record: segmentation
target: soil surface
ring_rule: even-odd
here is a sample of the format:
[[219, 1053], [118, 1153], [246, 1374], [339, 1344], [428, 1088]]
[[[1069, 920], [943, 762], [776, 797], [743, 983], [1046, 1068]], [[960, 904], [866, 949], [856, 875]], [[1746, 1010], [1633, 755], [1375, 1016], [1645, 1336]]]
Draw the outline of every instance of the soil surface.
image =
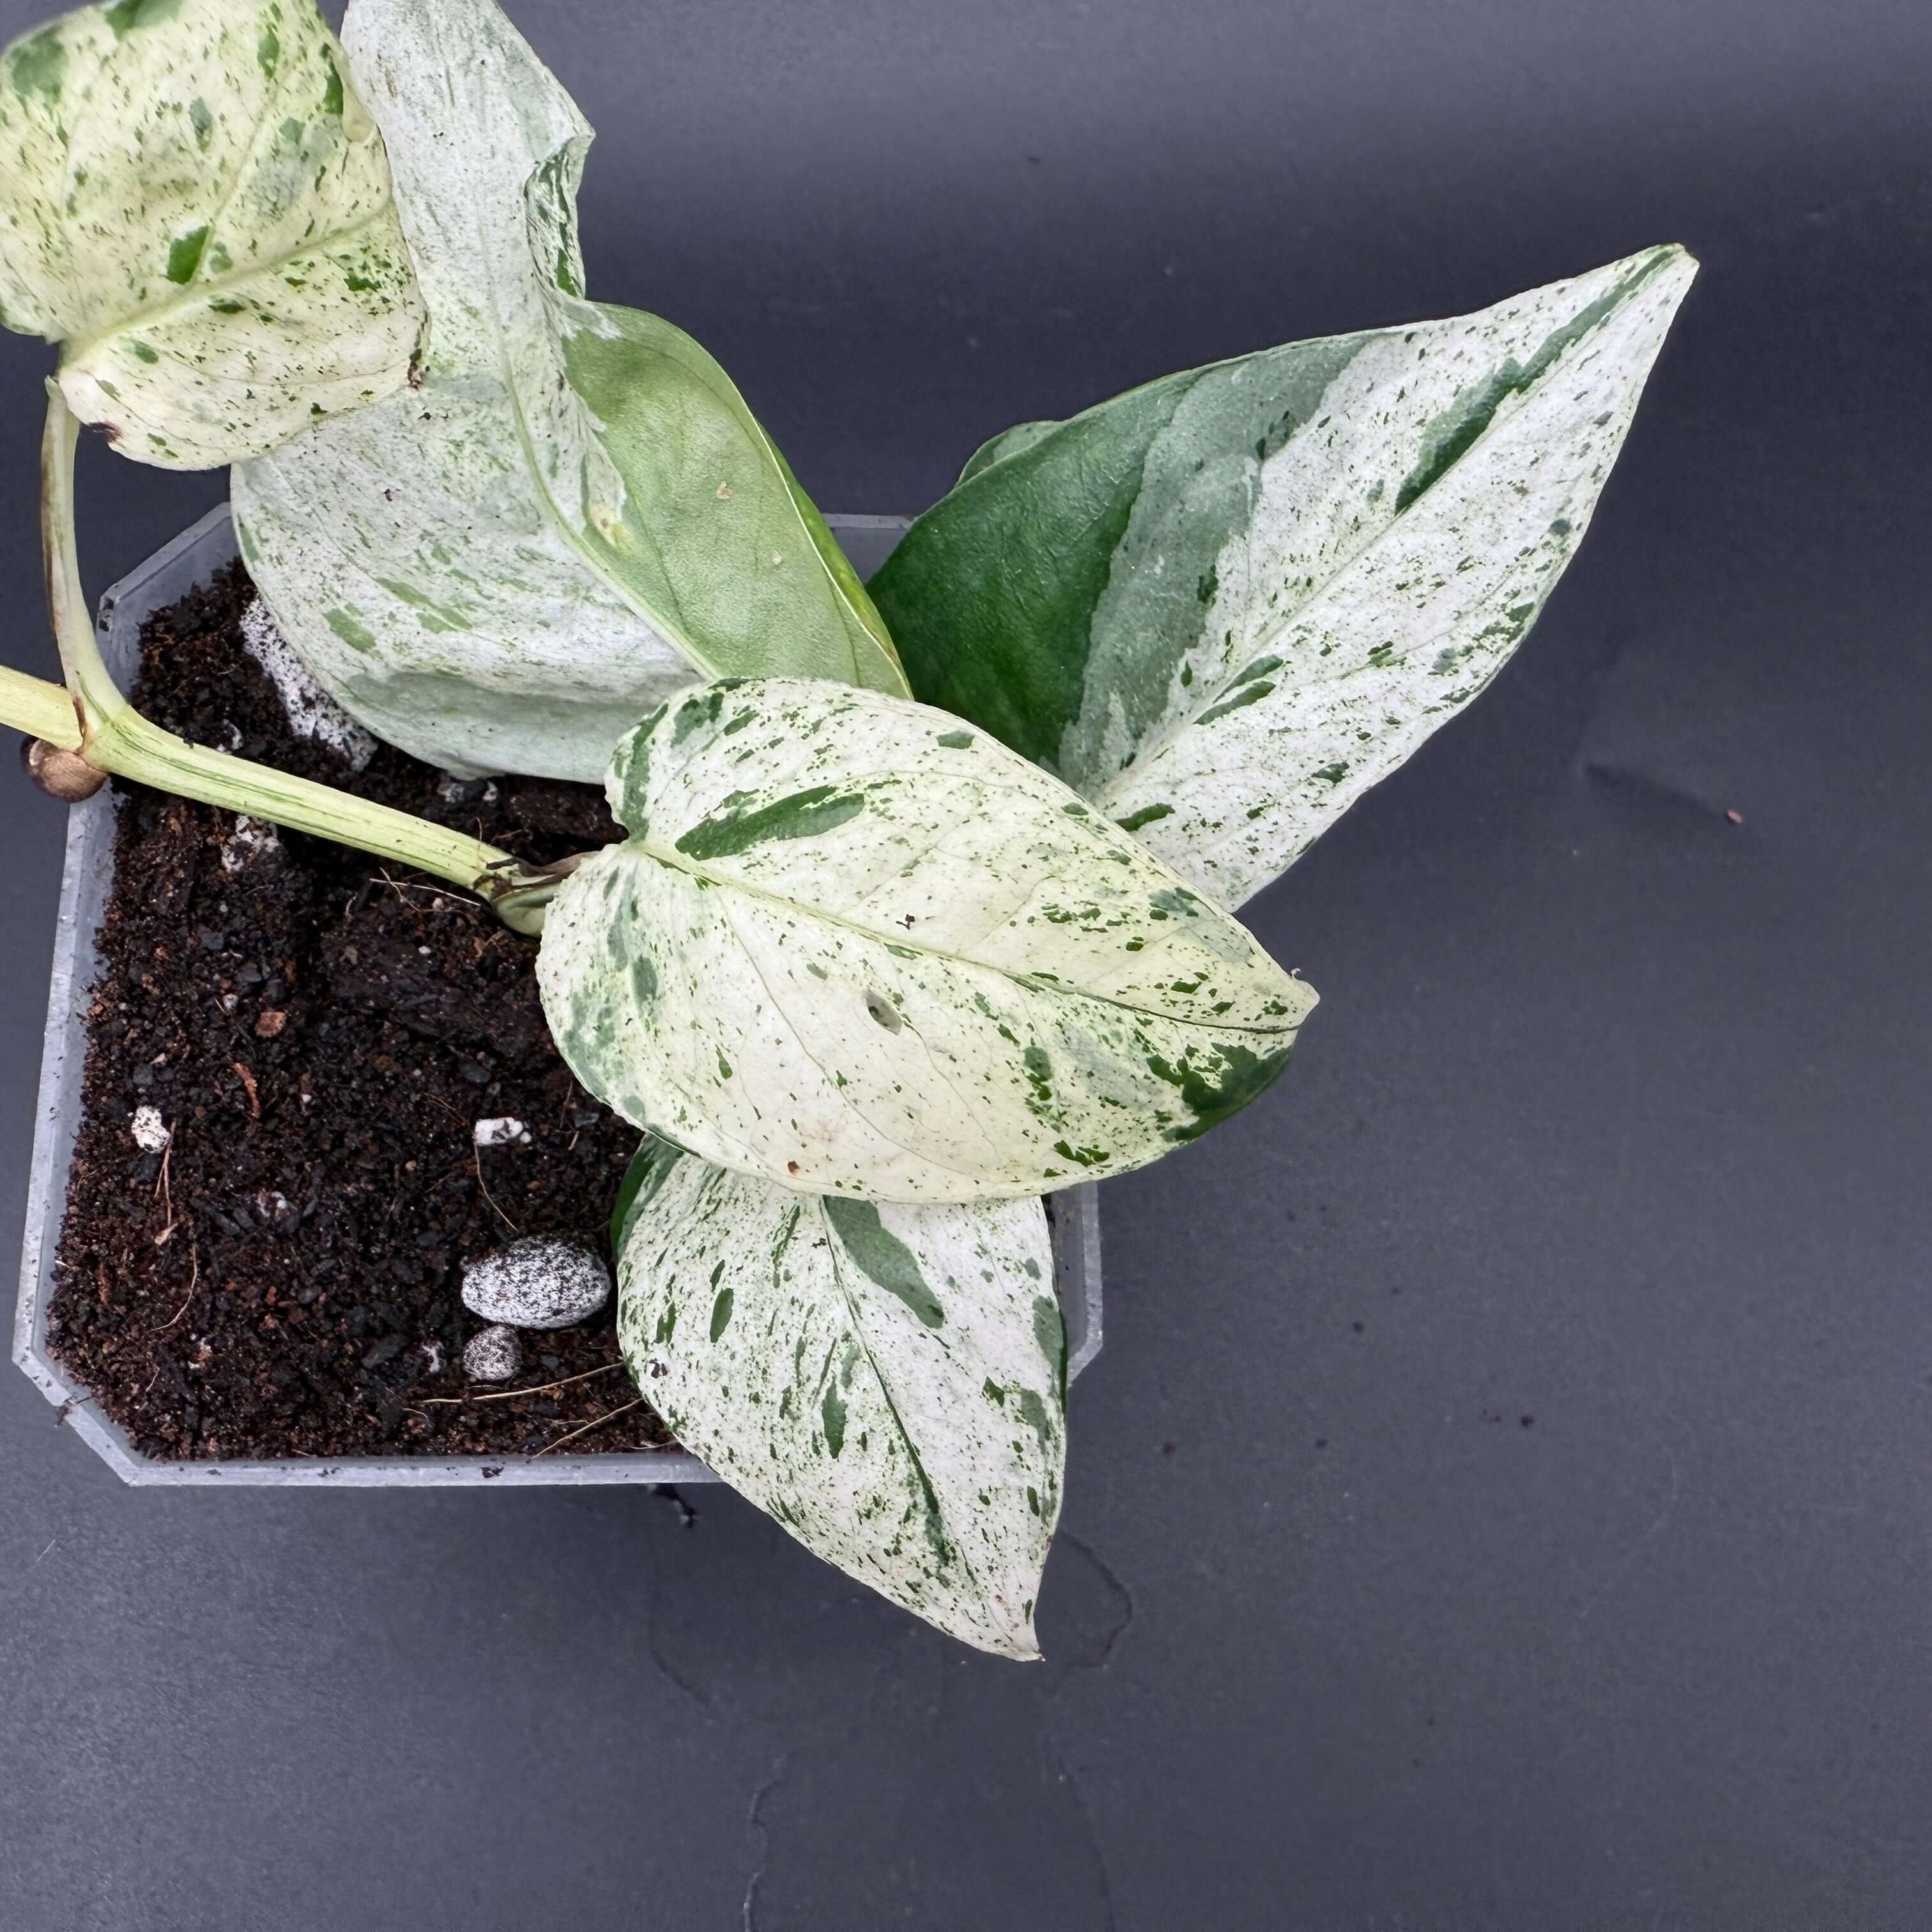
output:
[[[612, 1304], [579, 1328], [523, 1335], [524, 1365], [507, 1400], [464, 1375], [463, 1344], [482, 1324], [460, 1302], [462, 1266], [522, 1234], [566, 1236], [609, 1255], [606, 1220], [638, 1133], [581, 1090], [549, 1042], [533, 976], [534, 948], [464, 896], [409, 872], [296, 833], [251, 849], [229, 814], [117, 782], [115, 883], [92, 1012], [84, 1104], [48, 1324], [52, 1348], [145, 1454], [168, 1458], [274, 1457], [609, 1451], [664, 1444], [669, 1438], [620, 1365]], [[239, 563], [148, 622], [136, 701], [149, 717], [189, 739], [317, 778], [546, 862], [618, 836], [596, 790], [522, 778], [462, 785], [386, 746], [355, 777], [334, 752], [291, 734], [272, 683], [242, 646], [238, 622], [254, 592]], [[474, 1123], [508, 1115], [526, 1124], [528, 1144], [476, 1148]], [[131, 1132], [141, 1107], [154, 1108], [172, 1137], [161, 1152], [142, 1152]]]

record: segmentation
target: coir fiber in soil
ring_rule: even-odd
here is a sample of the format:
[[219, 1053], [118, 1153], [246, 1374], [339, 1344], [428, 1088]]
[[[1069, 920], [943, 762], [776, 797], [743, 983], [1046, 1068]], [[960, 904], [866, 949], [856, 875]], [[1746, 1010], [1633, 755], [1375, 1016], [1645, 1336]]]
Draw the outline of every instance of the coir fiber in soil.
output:
[[[664, 1429], [631, 1385], [618, 1357], [612, 1305], [585, 1325], [524, 1336], [524, 1370], [509, 1387], [565, 1384], [513, 1400], [478, 1400], [460, 1365], [464, 1342], [480, 1324], [459, 1300], [462, 1265], [521, 1234], [567, 1236], [608, 1256], [607, 1216], [638, 1135], [580, 1090], [549, 1042], [533, 976], [534, 947], [461, 893], [356, 853], [293, 833], [252, 854], [231, 843], [232, 814], [126, 786], [117, 801], [115, 878], [91, 1017], [83, 1106], [48, 1327], [52, 1347], [144, 1454], [170, 1459], [540, 1452], [566, 1440], [572, 1454], [664, 1444]], [[180, 736], [314, 777], [546, 862], [616, 836], [599, 794], [590, 788], [515, 778], [461, 786], [386, 746], [354, 778], [334, 752], [292, 736], [272, 682], [242, 646], [238, 621], [254, 593], [238, 563], [148, 623], [136, 704]], [[477, 1149], [473, 1123], [507, 1115], [526, 1124], [529, 1144]], [[131, 1117], [153, 1106], [172, 1136], [163, 1154], [136, 1148]]]

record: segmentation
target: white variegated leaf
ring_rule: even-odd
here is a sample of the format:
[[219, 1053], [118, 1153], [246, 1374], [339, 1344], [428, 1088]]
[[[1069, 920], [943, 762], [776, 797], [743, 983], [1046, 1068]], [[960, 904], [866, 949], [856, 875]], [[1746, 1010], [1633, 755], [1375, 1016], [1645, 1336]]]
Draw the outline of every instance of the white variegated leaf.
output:
[[1275, 964], [1241, 926], [1052, 777], [955, 718], [889, 695], [812, 681], [723, 681], [672, 702], [619, 746], [608, 790], [629, 839], [586, 859], [548, 906], [538, 974], [552, 1034], [580, 1081], [634, 1123], [720, 1164], [801, 1190], [898, 1200], [962, 1201], [1041, 1192], [1066, 1180], [1115, 1173], [1150, 1162], [1246, 1103], [1279, 1072], [1314, 994]]
[[633, 1169], [618, 1247], [618, 1338], [637, 1384], [681, 1442], [815, 1553], [945, 1631], [982, 1649], [1018, 1659], [1037, 1657], [1032, 1615], [1060, 1498], [1064, 1454], [1065, 1342], [1045, 1217], [1039, 1200], [916, 1207], [802, 1195], [649, 1143]]
[[238, 470], [233, 490], [243, 554], [292, 644], [320, 680], [365, 725], [418, 756], [464, 774], [508, 770], [596, 782], [622, 731], [692, 676], [789, 671], [904, 690], [890, 640], [857, 580], [723, 370], [687, 336], [652, 316], [585, 301], [574, 201], [591, 131], [567, 94], [490, 0], [351, 0], [344, 34], [354, 75], [382, 128], [395, 172], [397, 199], [431, 316], [421, 389], [390, 404], [317, 430], [273, 458]]
[[10, 327], [63, 344], [58, 384], [78, 419], [103, 429], [127, 455], [166, 468], [202, 469], [266, 452], [324, 417], [356, 409], [404, 387], [422, 332], [424, 315], [393, 206], [381, 140], [345, 79], [340, 50], [309, 0], [116, 0], [73, 12], [14, 43], [0, 58], [0, 314]]
[[985, 447], [952, 494], [913, 525], [872, 584], [921, 697], [976, 720], [1058, 773], [1202, 890], [1236, 905], [1275, 878], [1351, 802], [1483, 689], [1524, 635], [1581, 538], [1694, 264], [1681, 249], [1658, 248], [1462, 319], [1294, 345], [1164, 380], [1057, 425], [1024, 424]]

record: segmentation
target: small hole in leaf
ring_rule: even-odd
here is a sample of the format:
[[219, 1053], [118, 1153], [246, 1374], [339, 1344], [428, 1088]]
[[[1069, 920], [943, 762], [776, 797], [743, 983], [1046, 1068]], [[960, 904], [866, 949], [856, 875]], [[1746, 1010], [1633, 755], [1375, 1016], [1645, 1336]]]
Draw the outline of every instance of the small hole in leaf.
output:
[[889, 1032], [896, 1034], [901, 1028], [902, 1022], [900, 1015], [888, 1000], [875, 992], [868, 992], [866, 996], [866, 1004], [870, 1016]]

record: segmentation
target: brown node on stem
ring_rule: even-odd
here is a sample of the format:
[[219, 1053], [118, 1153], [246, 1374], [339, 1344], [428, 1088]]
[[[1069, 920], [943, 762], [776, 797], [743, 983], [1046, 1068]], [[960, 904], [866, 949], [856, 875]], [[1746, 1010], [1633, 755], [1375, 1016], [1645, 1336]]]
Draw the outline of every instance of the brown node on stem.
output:
[[93, 796], [106, 783], [107, 774], [87, 761], [82, 755], [36, 738], [22, 740], [21, 749], [22, 763], [28, 776], [40, 789], [52, 796], [69, 803], [80, 802]]

